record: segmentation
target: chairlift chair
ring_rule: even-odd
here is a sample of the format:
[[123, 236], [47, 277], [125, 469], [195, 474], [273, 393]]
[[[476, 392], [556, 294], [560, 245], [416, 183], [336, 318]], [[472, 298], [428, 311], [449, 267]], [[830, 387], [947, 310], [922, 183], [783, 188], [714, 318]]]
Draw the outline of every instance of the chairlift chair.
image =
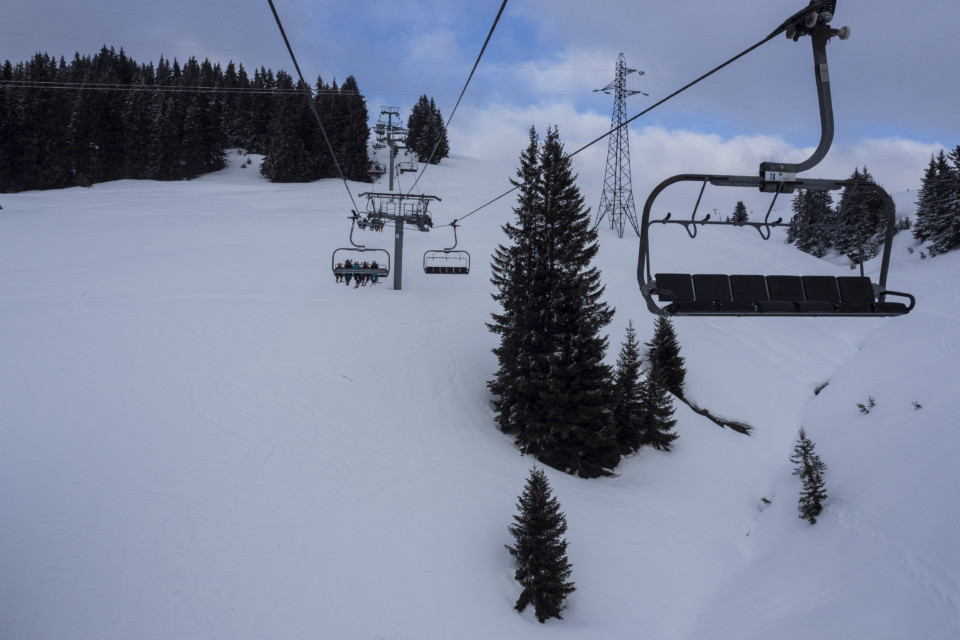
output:
[[413, 161], [403, 161], [399, 162], [397, 166], [400, 173], [413, 172], [418, 171], [418, 166], [417, 162]]
[[[793, 316], [870, 317], [904, 315], [913, 309], [916, 300], [911, 294], [888, 290], [886, 286], [893, 236], [896, 230], [894, 204], [889, 194], [878, 185], [854, 181], [798, 178], [797, 174], [813, 167], [824, 157], [832, 142], [834, 129], [825, 45], [833, 35], [845, 40], [849, 35], [849, 28], [833, 29], [828, 26], [833, 17], [836, 1], [817, 0], [784, 22], [779, 30], [795, 41], [805, 34], [812, 39], [821, 121], [821, 140], [809, 159], [797, 164], [772, 162], [761, 163], [758, 176], [683, 174], [663, 180], [649, 195], [643, 209], [637, 276], [641, 292], [651, 313], [672, 316]], [[774, 204], [781, 193], [792, 193], [796, 190], [831, 191], [844, 188], [867, 191], [877, 197], [887, 224], [878, 282], [874, 283], [865, 275], [862, 260], [859, 276], [825, 276], [795, 275], [656, 273], [651, 269], [650, 227], [654, 225], [681, 225], [691, 238], [696, 238], [700, 230], [719, 225], [755, 228], [763, 240], [768, 240], [776, 226], [795, 226], [792, 222], [770, 219]], [[764, 220], [740, 222], [713, 220], [708, 214], [699, 218], [697, 212], [707, 183], [721, 187], [750, 187], [774, 194]], [[675, 219], [669, 212], [662, 219], [650, 220], [654, 201], [669, 186], [680, 182], [701, 182], [700, 194], [689, 219]], [[905, 302], [887, 300], [888, 296], [903, 298]]]
[[451, 224], [454, 231], [454, 243], [452, 247], [439, 250], [428, 250], [423, 257], [423, 266], [425, 274], [469, 274], [470, 268], [470, 254], [464, 250], [457, 250], [456, 219]]
[[[344, 276], [376, 276], [380, 278], [386, 278], [390, 272], [390, 253], [384, 249], [372, 248], [356, 244], [353, 240], [353, 229], [360, 216], [354, 211], [350, 217], [351, 221], [350, 242], [352, 247], [338, 248], [334, 250], [331, 260], [331, 267], [335, 277]], [[368, 266], [368, 267], [357, 266], [345, 267], [348, 261], [354, 265], [366, 263], [370, 265], [377, 262], [377, 267]]]

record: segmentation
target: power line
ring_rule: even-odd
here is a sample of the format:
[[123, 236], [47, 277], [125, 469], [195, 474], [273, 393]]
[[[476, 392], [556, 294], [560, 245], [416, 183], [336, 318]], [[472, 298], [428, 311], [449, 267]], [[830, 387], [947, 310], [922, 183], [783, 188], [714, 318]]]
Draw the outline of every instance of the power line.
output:
[[273, 13], [277, 24], [300, 80], [300, 85], [318, 124], [334, 164], [347, 192], [353, 206], [354, 212], [359, 210], [348, 183], [338, 161], [334, 150], [327, 134], [313, 98], [309, 85], [306, 83], [303, 75], [274, 5], [273, 0], [268, 0], [269, 5]]
[[[162, 93], [213, 93], [236, 94], [298, 94], [303, 92], [298, 89], [243, 87], [176, 85], [101, 83], [93, 83], [62, 81], [4, 80], [0, 80], [0, 86], [9, 86], [17, 88], [34, 88], [48, 90], [75, 90], [120, 91], [144, 91]], [[338, 96], [360, 95], [358, 92], [330, 90], [319, 90], [317, 94], [327, 94]]]
[[[815, 8], [808, 6], [786, 20], [766, 37], [672, 93], [610, 130], [565, 156], [566, 160], [571, 158], [611, 135], [623, 127], [690, 88], [768, 42], [777, 36], [783, 33], [800, 18]], [[459, 222], [517, 190], [520, 186], [518, 185], [507, 191], [468, 213], [458, 218]]]
[[[508, 0], [503, 1], [481, 49], [477, 57], [456, 103], [449, 116], [445, 125], [445, 129], [449, 128], [450, 123], [456, 111], [459, 106], [479, 64], [482, 57], [506, 6]], [[431, 162], [440, 144], [442, 138], [439, 136], [424, 166], [411, 187], [410, 192], [415, 187]]]

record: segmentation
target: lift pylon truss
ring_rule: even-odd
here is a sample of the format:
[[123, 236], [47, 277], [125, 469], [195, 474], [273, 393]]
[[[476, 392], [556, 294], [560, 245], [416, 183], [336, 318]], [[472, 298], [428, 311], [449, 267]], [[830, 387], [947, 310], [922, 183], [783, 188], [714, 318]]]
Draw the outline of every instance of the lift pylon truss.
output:
[[639, 93], [645, 95], [640, 91], [626, 89], [626, 76], [631, 73], [643, 74], [643, 72], [626, 67], [624, 54], [620, 53], [617, 61], [615, 79], [602, 89], [594, 90], [615, 96], [609, 140], [603, 192], [598, 210], [597, 226], [605, 215], [609, 217], [610, 227], [616, 230], [619, 237], [623, 237], [626, 218], [639, 237], [640, 232], [633, 198], [629, 148], [628, 128], [624, 124], [627, 120], [625, 98]]

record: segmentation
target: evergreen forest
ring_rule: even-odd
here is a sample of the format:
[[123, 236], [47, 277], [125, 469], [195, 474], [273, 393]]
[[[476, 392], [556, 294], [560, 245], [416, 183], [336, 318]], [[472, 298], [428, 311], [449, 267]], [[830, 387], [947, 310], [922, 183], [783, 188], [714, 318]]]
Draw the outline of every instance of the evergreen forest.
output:
[[[876, 195], [868, 194], [855, 188], [843, 188], [836, 206], [829, 191], [797, 190], [792, 203], [792, 226], [787, 229], [786, 241], [801, 250], [820, 258], [833, 251], [848, 258], [852, 267], [879, 254], [886, 231], [886, 224], [880, 214], [881, 204]], [[948, 153], [943, 150], [932, 156], [922, 178], [916, 202], [917, 206], [912, 231], [914, 239], [929, 243], [923, 256], [942, 254], [960, 245], [960, 145]], [[849, 179], [857, 183], [874, 183], [874, 178], [865, 167], [855, 168]], [[909, 229], [911, 224], [908, 218], [898, 220], [895, 232]]]
[[[225, 66], [192, 58], [182, 64], [161, 57], [158, 63], [137, 63], [122, 50], [104, 46], [95, 56], [75, 54], [71, 61], [40, 52], [28, 61], [14, 64], [7, 60], [0, 68], [0, 193], [87, 185], [121, 179], [187, 180], [224, 167], [226, 149], [237, 148], [266, 156], [262, 171], [266, 177], [276, 182], [305, 181], [339, 176], [302, 85], [283, 70], [255, 69], [251, 75], [243, 65], [230, 62]], [[339, 86], [319, 79], [309, 91], [344, 176], [350, 180], [369, 181], [367, 109], [356, 80], [351, 75]]]

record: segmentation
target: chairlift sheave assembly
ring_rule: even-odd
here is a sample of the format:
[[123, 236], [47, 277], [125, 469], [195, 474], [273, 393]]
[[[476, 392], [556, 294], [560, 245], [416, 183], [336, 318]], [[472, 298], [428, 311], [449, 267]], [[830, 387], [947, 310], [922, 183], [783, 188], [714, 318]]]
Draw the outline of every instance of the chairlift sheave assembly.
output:
[[454, 243], [452, 247], [438, 250], [428, 250], [423, 257], [423, 266], [425, 274], [469, 274], [470, 268], [470, 254], [464, 250], [457, 250], [457, 223], [455, 219], [450, 225], [454, 232]]
[[[647, 199], [643, 210], [637, 276], [641, 292], [651, 313], [672, 316], [794, 316], [869, 317], [903, 315], [914, 309], [915, 299], [911, 294], [888, 290], [886, 284], [893, 236], [896, 230], [894, 204], [890, 196], [879, 185], [851, 180], [810, 179], [796, 176], [821, 162], [833, 141], [834, 127], [825, 44], [835, 35], [844, 41], [850, 34], [849, 28], [834, 29], [829, 26], [834, 14], [836, 0], [814, 0], [808, 7], [793, 15], [773, 34], [783, 32], [794, 41], [807, 34], [811, 37], [821, 119], [821, 140], [809, 159], [799, 163], [762, 162], [758, 176], [683, 174], [668, 178], [655, 187]], [[700, 230], [717, 225], [752, 227], [767, 241], [776, 226], [801, 226], [781, 219], [769, 220], [774, 204], [781, 193], [793, 193], [797, 188], [812, 191], [833, 191], [846, 188], [864, 191], [875, 196], [887, 225], [878, 280], [875, 284], [865, 275], [862, 259], [859, 276], [755, 275], [656, 273], [651, 269], [650, 227], [654, 225], [682, 225], [691, 239], [696, 238]], [[752, 187], [774, 195], [763, 221], [740, 222], [711, 220], [709, 214], [698, 219], [697, 211], [707, 183], [720, 187]], [[680, 182], [701, 183], [700, 193], [690, 219], [675, 218], [669, 213], [661, 219], [650, 220], [654, 201], [667, 187]], [[903, 298], [905, 302], [886, 300], [888, 296]]]

